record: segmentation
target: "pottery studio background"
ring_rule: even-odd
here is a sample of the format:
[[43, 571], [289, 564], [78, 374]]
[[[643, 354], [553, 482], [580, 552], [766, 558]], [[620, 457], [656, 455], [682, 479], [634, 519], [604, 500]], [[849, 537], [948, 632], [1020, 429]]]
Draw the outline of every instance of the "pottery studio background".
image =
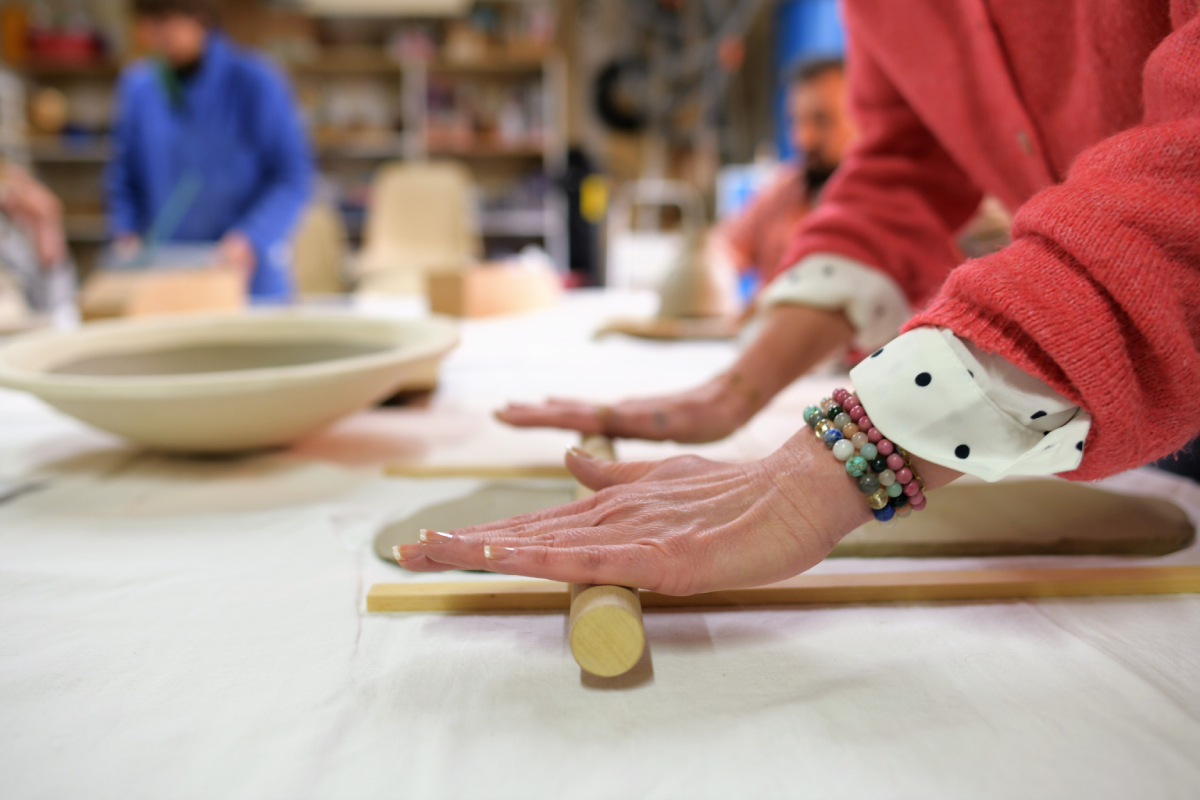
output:
[[[26, 168], [58, 199], [69, 258], [83, 287], [86, 317], [111, 316], [101, 298], [89, 309], [88, 281], [103, 268], [134, 257], [133, 237], [156, 248], [141, 254], [141, 267], [204, 266], [215, 257], [248, 259], [233, 247], [211, 253], [163, 245], [224, 243], [231, 232], [245, 234], [258, 272], [250, 294], [267, 300], [342, 293], [427, 294], [430, 274], [519, 261], [564, 286], [656, 286], [686, 246], [697, 247], [710, 227], [736, 218], [794, 154], [787, 104], [789, 71], [806, 59], [840, 55], [844, 42], [833, 1], [716, 3], [711, 9], [604, 2], [422, 2], [370, 3], [274, 2], [161, 4], [95, 0], [4, 4], [3, 152], [7, 163]], [[214, 35], [210, 56], [163, 54], [164, 32], [146, 24], [175, 10], [193, 10]], [[737, 253], [738, 276], [723, 275], [723, 310], [741, 305], [761, 280], [751, 253]], [[247, 58], [259, 84], [248, 87], [221, 71], [241, 68]], [[39, 309], [53, 302], [26, 286], [26, 299]], [[433, 219], [454, 219], [432, 227], [413, 217], [418, 209]], [[229, 108], [224, 81], [244, 96]]]
[[[822, 218], [832, 230], [851, 203], [829, 203], [863, 139], [847, 104], [853, 23], [895, 27], [869, 44], [900, 55], [865, 76], [978, 57], [988, 62], [907, 83], [905, 102], [968, 126], [952, 159], [929, 137], [891, 139], [919, 168], [873, 173], [887, 190], [874, 196], [888, 246], [859, 253], [887, 258], [939, 223], [901, 183], [936, 192], [956, 181], [959, 156], [1012, 195], [948, 191], [951, 225], [920, 256], [983, 260], [1011, 244], [1012, 210], [1065, 171], [1097, 117], [1130, 113], [1117, 89], [1091, 99], [1089, 79], [1132, 66], [1168, 28], [1166, 3], [1101, 2], [1107, 13], [1149, 14], [1154, 24], [1118, 24], [1077, 4], [820, 0], [0, 0], [0, 798], [269, 798], [1200, 797], [1200, 475], [1196, 443], [1157, 463], [1149, 454], [1090, 482], [1058, 480], [1112, 430], [1045, 386], [1013, 390], [1022, 436], [1060, 460], [1039, 472], [967, 476], [944, 488], [867, 420], [859, 399], [833, 392], [889, 358], [909, 301], [852, 258], [796, 262], [796, 231]], [[428, 529], [456, 530], [590, 497], [579, 473], [691, 455], [749, 472], [810, 431], [830, 440], [802, 439], [818, 456], [867, 466], [801, 498], [819, 516], [843, 489], [873, 504], [830, 552], [781, 584], [738, 587], [688, 600], [624, 586], [523, 582], [488, 561], [425, 573]], [[1185, 418], [1189, 361], [1145, 358], [1173, 377], [1129, 382], [1105, 400], [1171, 388], [1176, 399], [1139, 405], [1139, 443]], [[1182, 231], [1157, 254], [1187, 254], [1197, 226], [1170, 226], [1188, 207], [1183, 192], [1137, 231]], [[768, 327], [775, 302], [828, 321], [823, 330]], [[1000, 387], [1019, 370], [972, 349], [970, 366]], [[979, 112], [992, 87], [1031, 82], [1033, 128], [1016, 90]], [[944, 392], [951, 371], [930, 367], [901, 388]], [[966, 408], [968, 397], [918, 401], [908, 418]], [[702, 493], [716, 515], [740, 502], [710, 485]], [[1094, 317], [1070, 328], [1073, 342], [1109, 330]], [[1061, 275], [1029, 301], [1065, 303]], [[1044, 37], [1008, 51], [991, 40], [1031, 31]], [[630, 502], [657, 532], [653, 515], [680, 503]], [[1101, 239], [1119, 225], [1067, 226]], [[880, 92], [873, 109], [896, 110], [898, 94]], [[1053, 70], [1099, 52], [1103, 64]], [[944, 419], [920, 434], [961, 430]], [[914, 116], [883, 114], [903, 130]]]

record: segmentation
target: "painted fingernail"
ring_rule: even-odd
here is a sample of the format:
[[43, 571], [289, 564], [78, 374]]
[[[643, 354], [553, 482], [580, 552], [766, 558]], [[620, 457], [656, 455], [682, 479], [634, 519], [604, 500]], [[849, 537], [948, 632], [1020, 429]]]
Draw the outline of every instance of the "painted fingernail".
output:
[[393, 546], [393, 555], [396, 561], [402, 564], [416, 559], [423, 555], [422, 545], [415, 543]]
[[420, 529], [420, 542], [423, 544], [444, 544], [452, 541], [454, 537], [450, 534], [431, 530]]
[[516, 548], [501, 546], [495, 546], [485, 545], [484, 550], [484, 554], [486, 559], [494, 561], [502, 560], [512, 555], [516, 552]]
[[580, 458], [593, 459], [594, 456], [581, 448], [577, 446], [568, 447], [568, 452], [573, 454]]

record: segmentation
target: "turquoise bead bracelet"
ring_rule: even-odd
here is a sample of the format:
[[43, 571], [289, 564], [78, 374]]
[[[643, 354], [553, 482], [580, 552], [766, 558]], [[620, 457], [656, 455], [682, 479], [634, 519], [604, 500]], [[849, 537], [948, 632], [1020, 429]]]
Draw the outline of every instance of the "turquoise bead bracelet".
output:
[[858, 399], [844, 388], [838, 388], [830, 398], [823, 398], [820, 404], [806, 408], [803, 417], [806, 423], [838, 460], [844, 463], [847, 473], [855, 479], [860, 490], [866, 497], [875, 519], [886, 525], [893, 524], [894, 519], [925, 508], [924, 483], [915, 473], [909, 454], [886, 438], [874, 427]]

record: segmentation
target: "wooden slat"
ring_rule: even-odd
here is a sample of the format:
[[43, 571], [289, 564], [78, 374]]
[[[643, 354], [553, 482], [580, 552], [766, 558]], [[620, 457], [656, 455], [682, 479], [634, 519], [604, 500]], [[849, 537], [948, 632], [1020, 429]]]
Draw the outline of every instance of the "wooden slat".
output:
[[533, 580], [529, 581], [495, 581], [375, 584], [370, 589], [367, 598], [367, 611], [473, 611], [548, 610], [565, 610], [569, 607], [570, 597], [567, 583]]
[[[642, 608], [720, 607], [965, 600], [1188, 593], [1200, 593], [1200, 566], [1164, 566], [1160, 567], [1122, 567], [901, 572], [831, 575], [802, 575], [780, 584], [678, 597], [642, 591]], [[478, 611], [567, 610], [570, 596], [566, 584], [547, 581], [482, 581], [474, 582], [375, 584], [367, 597], [367, 611]]]

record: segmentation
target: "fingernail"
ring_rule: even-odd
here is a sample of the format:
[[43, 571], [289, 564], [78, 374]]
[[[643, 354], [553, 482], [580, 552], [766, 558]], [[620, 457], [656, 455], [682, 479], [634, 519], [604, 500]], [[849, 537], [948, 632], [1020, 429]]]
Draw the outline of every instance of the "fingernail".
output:
[[516, 552], [516, 548], [501, 546], [495, 546], [485, 545], [484, 550], [485, 559], [495, 561], [502, 560], [512, 555]]
[[573, 454], [580, 458], [593, 459], [594, 456], [581, 448], [577, 446], [568, 447], [568, 452]]
[[444, 544], [452, 541], [454, 537], [450, 534], [431, 530], [421, 529], [419, 538], [422, 544]]
[[423, 555], [422, 545], [415, 543], [393, 546], [393, 555], [396, 561], [402, 564], [405, 562], [414, 560]]

